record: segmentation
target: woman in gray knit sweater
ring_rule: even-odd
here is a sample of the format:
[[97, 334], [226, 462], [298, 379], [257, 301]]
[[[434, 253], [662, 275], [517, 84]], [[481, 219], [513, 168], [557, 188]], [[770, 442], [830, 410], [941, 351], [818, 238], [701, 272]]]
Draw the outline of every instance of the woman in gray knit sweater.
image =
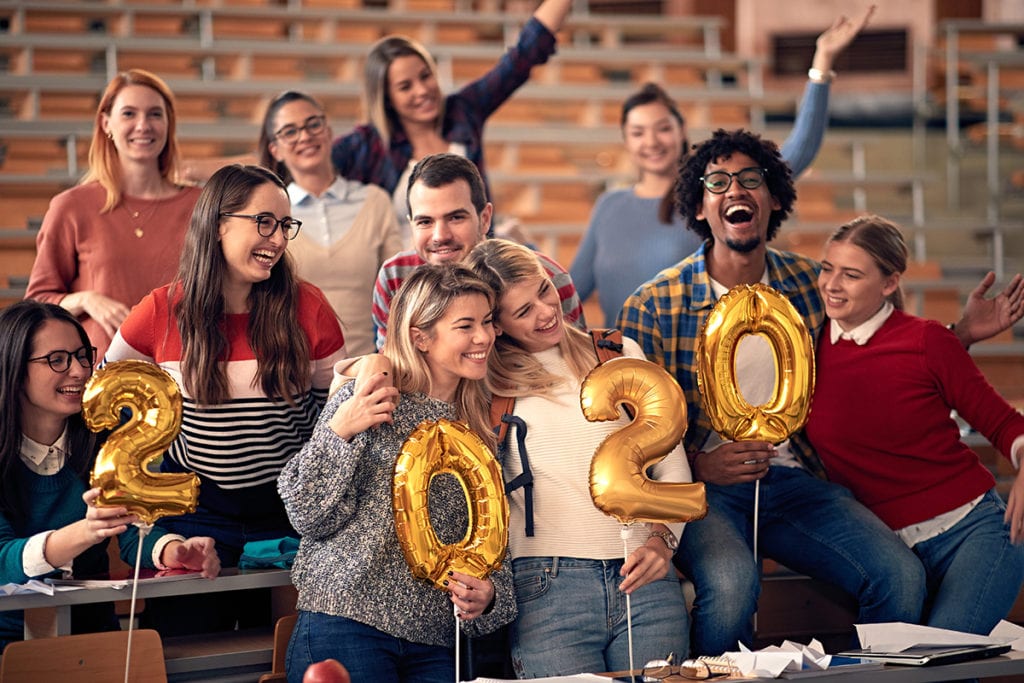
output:
[[[385, 376], [377, 376], [354, 390], [352, 382], [343, 387], [328, 401], [309, 442], [281, 473], [278, 487], [291, 521], [303, 537], [291, 577], [298, 590], [299, 618], [288, 649], [288, 681], [299, 683], [308, 664], [332, 657], [344, 663], [354, 681], [454, 681], [455, 620], [450, 602], [457, 606], [462, 627], [470, 636], [490, 632], [515, 619], [516, 609], [510, 573], [506, 566], [482, 580], [457, 572], [451, 574], [447, 594], [413, 578], [407, 566], [396, 534], [391, 507], [394, 464], [408, 435], [424, 420], [463, 420], [486, 441], [492, 442], [479, 381], [486, 375], [487, 359], [495, 340], [492, 323], [493, 291], [462, 266], [422, 266], [402, 286], [391, 307], [391, 329], [382, 352], [393, 365], [394, 388]], [[443, 544], [463, 538], [468, 520], [463, 490], [451, 476], [441, 476], [431, 485], [431, 524]]]

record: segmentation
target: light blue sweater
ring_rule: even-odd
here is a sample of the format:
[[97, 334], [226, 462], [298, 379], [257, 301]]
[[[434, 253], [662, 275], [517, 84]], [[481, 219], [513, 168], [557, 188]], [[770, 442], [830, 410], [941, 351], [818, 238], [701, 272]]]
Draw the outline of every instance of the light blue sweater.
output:
[[[607, 327], [613, 327], [624, 302], [638, 287], [664, 269], [673, 265], [693, 253], [700, 244], [699, 236], [687, 229], [680, 215], [674, 214], [672, 223], [667, 225], [659, 221], [658, 214], [661, 198], [639, 198], [630, 187], [603, 193], [596, 201], [589, 225], [569, 271], [580, 299], [584, 302], [596, 289]], [[781, 148], [781, 155], [788, 162], [795, 178], [809, 166], [820, 148], [827, 124], [829, 85], [809, 81], [792, 132]]]

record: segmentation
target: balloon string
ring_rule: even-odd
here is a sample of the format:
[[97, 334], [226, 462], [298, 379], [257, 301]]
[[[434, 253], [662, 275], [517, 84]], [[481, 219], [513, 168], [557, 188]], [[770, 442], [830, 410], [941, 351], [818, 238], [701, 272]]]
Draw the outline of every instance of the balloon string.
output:
[[152, 528], [152, 524], [137, 523], [138, 533], [138, 543], [132, 588], [132, 594], [130, 602], [129, 622], [125, 668], [125, 675], [124, 682], [129, 683], [129, 678], [132, 643], [132, 638], [135, 614], [136, 602], [143, 543], [143, 541]]
[[455, 682], [457, 683], [461, 680], [460, 675], [460, 639], [459, 614], [458, 606], [453, 603], [453, 613], [455, 617], [455, 621], [454, 625], [455, 631]]
[[[753, 557], [755, 565], [760, 575], [760, 565], [758, 560], [759, 516], [760, 479], [755, 481], [754, 504], [753, 535]], [[757, 630], [757, 619], [758, 613], [755, 605], [755, 610], [753, 616], [753, 627], [755, 634]]]
[[[629, 655], [630, 682], [635, 683], [634, 653], [633, 644], [633, 637], [631, 613], [631, 603], [630, 594], [626, 592], [627, 630], [627, 635]], [[624, 524], [620, 531], [620, 536], [623, 542], [623, 558], [625, 563], [628, 558], [628, 546], [627, 539], [631, 536], [632, 530], [629, 525]]]

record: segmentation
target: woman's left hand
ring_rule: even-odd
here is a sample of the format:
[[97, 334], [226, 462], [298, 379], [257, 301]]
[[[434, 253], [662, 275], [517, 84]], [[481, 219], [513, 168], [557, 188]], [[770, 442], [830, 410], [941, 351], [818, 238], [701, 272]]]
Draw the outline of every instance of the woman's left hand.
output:
[[219, 575], [221, 567], [219, 558], [215, 550], [215, 542], [213, 538], [207, 537], [192, 537], [182, 541], [172, 541], [165, 546], [162, 552], [161, 563], [169, 569], [184, 569], [200, 571], [205, 578], [214, 578]]
[[494, 586], [489, 578], [481, 580], [470, 575], [459, 572], [451, 572], [446, 584], [450, 593], [452, 602], [458, 609], [458, 617], [464, 620], [473, 619], [483, 614], [494, 599]]
[[626, 577], [621, 584], [619, 590], [628, 594], [645, 585], [666, 576], [672, 556], [672, 551], [660, 537], [651, 537], [645, 544], [632, 552], [628, 557], [619, 573]]
[[1012, 543], [1017, 544], [1024, 541], [1024, 468], [1020, 468], [1008, 495], [1007, 508], [1004, 517], [1004, 522], [1010, 525], [1010, 535]]

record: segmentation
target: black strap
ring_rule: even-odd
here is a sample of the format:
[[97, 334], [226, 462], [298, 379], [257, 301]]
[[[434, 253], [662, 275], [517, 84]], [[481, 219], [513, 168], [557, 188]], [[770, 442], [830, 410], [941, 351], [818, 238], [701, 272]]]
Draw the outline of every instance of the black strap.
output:
[[506, 414], [501, 417], [502, 422], [516, 426], [516, 436], [522, 472], [505, 485], [506, 495], [519, 488], [523, 488], [524, 492], [525, 524], [525, 532], [527, 537], [534, 537], [533, 496], [533, 476], [526, 450], [525, 440], [527, 431], [527, 426], [521, 418], [510, 414]]

